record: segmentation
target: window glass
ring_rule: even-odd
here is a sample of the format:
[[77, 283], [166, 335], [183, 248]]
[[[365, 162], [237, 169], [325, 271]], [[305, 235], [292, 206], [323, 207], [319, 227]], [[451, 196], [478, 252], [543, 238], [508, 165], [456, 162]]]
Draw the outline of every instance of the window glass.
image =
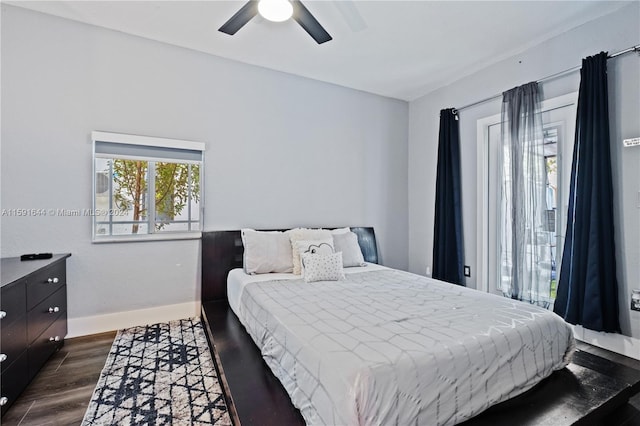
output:
[[[194, 142], [179, 144], [175, 147], [167, 147], [171, 140], [94, 132], [94, 154], [95, 179], [94, 184], [94, 241], [113, 239], [124, 236], [145, 238], [182, 233], [199, 233], [202, 229], [202, 152], [192, 148], [202, 145]], [[151, 145], [156, 140], [161, 146]], [[118, 144], [118, 137], [122, 139], [123, 143]], [[186, 144], [186, 150], [179, 147]]]

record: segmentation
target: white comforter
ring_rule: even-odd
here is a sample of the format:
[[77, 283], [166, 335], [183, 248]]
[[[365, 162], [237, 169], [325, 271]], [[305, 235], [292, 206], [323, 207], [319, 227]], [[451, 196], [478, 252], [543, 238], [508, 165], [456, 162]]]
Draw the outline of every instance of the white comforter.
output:
[[300, 279], [248, 283], [241, 291], [238, 305], [234, 310], [261, 351], [267, 364], [280, 380], [308, 425], [441, 425], [459, 423], [495, 404], [520, 394], [568, 363], [574, 347], [572, 331], [561, 318], [549, 311], [524, 303], [400, 271], [387, 269], [348, 275], [345, 281], [306, 283]]

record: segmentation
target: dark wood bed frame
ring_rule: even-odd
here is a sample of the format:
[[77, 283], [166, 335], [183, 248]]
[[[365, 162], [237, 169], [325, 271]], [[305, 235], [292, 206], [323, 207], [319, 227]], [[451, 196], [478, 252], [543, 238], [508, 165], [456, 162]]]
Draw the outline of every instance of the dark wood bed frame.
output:
[[[263, 360], [259, 350], [228, 305], [226, 294], [226, 278], [231, 269], [242, 267], [243, 249], [239, 230], [204, 232], [202, 238], [202, 320], [232, 420], [235, 425], [305, 425], [300, 413], [292, 404], [288, 394]], [[478, 416], [464, 423], [464, 425], [578, 425], [617, 424], [616, 409], [627, 406], [629, 398], [640, 391], [640, 371], [608, 360], [579, 349], [575, 354], [572, 363], [564, 369], [556, 372], [529, 391], [515, 398], [492, 407]], [[378, 263], [377, 247], [373, 227], [353, 228], [367, 262]]]

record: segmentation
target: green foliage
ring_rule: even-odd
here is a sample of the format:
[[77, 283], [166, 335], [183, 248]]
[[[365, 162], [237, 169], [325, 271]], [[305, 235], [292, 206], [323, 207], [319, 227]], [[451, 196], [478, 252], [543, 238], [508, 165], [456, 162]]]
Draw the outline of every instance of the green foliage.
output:
[[547, 173], [549, 174], [557, 172], [557, 159], [556, 155], [551, 157], [547, 157], [546, 160]]
[[[137, 221], [146, 216], [146, 204], [144, 200], [147, 190], [147, 181], [146, 177], [148, 169], [148, 163], [143, 161], [116, 159], [113, 163], [114, 195], [114, 200], [116, 205], [119, 209], [128, 211], [133, 209], [133, 220]], [[132, 224], [132, 234], [138, 233], [139, 224]]]
[[156, 189], [155, 194], [156, 216], [161, 221], [156, 223], [156, 229], [161, 229], [169, 222], [181, 213], [189, 201], [190, 194], [195, 202], [199, 201], [200, 183], [200, 176], [199, 165], [193, 165], [181, 163], [163, 163], [157, 162], [156, 167], [155, 185]]
[[[200, 188], [200, 166], [192, 164], [156, 162], [155, 167], [155, 191], [156, 229], [160, 230], [182, 212], [189, 202], [189, 195], [194, 201], [199, 202]], [[145, 200], [148, 190], [148, 163], [144, 161], [117, 159], [113, 161], [113, 190], [114, 202], [119, 209], [128, 211], [133, 210], [133, 220], [138, 221], [147, 217], [147, 204]], [[132, 233], [138, 233], [138, 224], [132, 224]]]

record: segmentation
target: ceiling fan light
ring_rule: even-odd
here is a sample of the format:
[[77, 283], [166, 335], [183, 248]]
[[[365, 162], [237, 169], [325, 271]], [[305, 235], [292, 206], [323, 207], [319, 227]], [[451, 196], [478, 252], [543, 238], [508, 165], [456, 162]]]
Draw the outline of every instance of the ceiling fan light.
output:
[[261, 16], [268, 20], [275, 22], [280, 22], [285, 21], [291, 17], [293, 13], [293, 8], [291, 3], [287, 0], [260, 0], [258, 4], [258, 10]]

